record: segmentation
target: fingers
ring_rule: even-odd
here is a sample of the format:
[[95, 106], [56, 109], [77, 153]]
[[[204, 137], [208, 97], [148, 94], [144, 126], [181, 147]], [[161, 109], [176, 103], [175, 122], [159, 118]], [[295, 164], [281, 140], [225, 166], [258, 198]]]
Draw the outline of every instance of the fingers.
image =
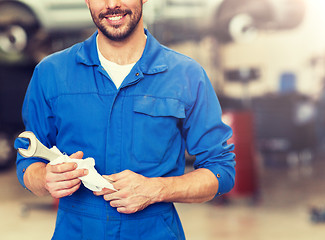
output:
[[[70, 195], [79, 189], [81, 182], [79, 178], [87, 175], [89, 171], [86, 169], [77, 169], [78, 166], [77, 163], [72, 162], [60, 163], [62, 164], [53, 165], [47, 164], [46, 169], [46, 174], [45, 178], [46, 182], [46, 188], [54, 198], [59, 198]], [[83, 157], [83, 152], [79, 151], [70, 156], [76, 159], [79, 159]]]
[[113, 175], [102, 175], [105, 179], [111, 183], [115, 182], [114, 181], [112, 177], [111, 176]]
[[116, 209], [118, 212], [127, 214], [134, 213], [140, 209], [133, 206], [132, 207], [132, 203], [130, 203], [130, 199], [119, 197], [119, 193], [114, 194], [114, 193], [112, 194], [104, 195], [104, 198], [105, 200], [110, 202], [110, 206], [116, 208]]
[[73, 153], [74, 154], [70, 155], [70, 158], [78, 159], [82, 159], [84, 154], [82, 151], [77, 151], [79, 152]]
[[137, 212], [137, 211], [142, 210], [145, 206], [143, 207], [139, 206], [136, 202], [135, 204], [126, 199], [122, 199], [120, 200], [114, 200], [110, 201], [110, 206], [116, 208], [116, 210], [120, 213], [129, 214]]
[[53, 165], [48, 164], [47, 167], [51, 172], [56, 173], [62, 173], [72, 171], [76, 169], [78, 165], [77, 164], [73, 162], [68, 162], [70, 163], [64, 163]]
[[132, 213], [132, 212], [131, 208], [129, 211], [127, 207], [126, 208], [127, 203], [126, 205], [125, 201], [121, 200], [113, 200], [115, 201], [110, 201], [110, 206], [116, 208], [117, 211], [121, 213]]
[[60, 198], [64, 197], [69, 196], [78, 190], [81, 184], [81, 182], [79, 179], [79, 183], [74, 186], [71, 188], [66, 188], [65, 190], [65, 188], [50, 192], [52, 196], [52, 197], [56, 198]]
[[119, 173], [113, 174], [106, 176], [105, 177], [105, 178], [110, 180], [114, 182], [118, 181], [118, 180], [127, 178], [127, 177], [132, 175], [135, 174], [135, 173], [129, 170], [125, 170]]
[[145, 177], [129, 170], [126, 170], [119, 173], [107, 176], [103, 176], [108, 180], [112, 180], [113, 187], [118, 190], [116, 192], [106, 189], [98, 192], [93, 193], [98, 196], [102, 195], [105, 200], [109, 202], [112, 207], [116, 208], [118, 212], [128, 214], [140, 211], [145, 208], [149, 205], [153, 203], [151, 193], [155, 186], [155, 181], [150, 181]]
[[125, 205], [124, 201], [122, 200], [115, 200], [110, 202], [111, 207], [115, 207], [116, 208], [120, 207], [124, 207]]
[[[101, 196], [106, 194], [110, 194], [115, 192], [117, 192], [111, 189], [105, 188], [104, 188], [100, 191], [95, 191], [92, 193], [96, 196]], [[106, 180], [112, 184], [113, 184], [113, 187], [116, 189], [114, 185], [115, 184], [111, 179], [110, 176], [104, 175], [102, 175]]]
[[139, 176], [139, 175], [129, 170], [125, 170], [119, 173], [108, 175], [103, 175], [103, 177], [107, 180], [113, 185], [116, 190], [119, 190], [128, 186], [131, 181], [132, 183], [132, 179], [134, 179], [134, 177]]
[[48, 187], [51, 192], [57, 191], [70, 189], [80, 184], [81, 182], [81, 180], [79, 179], [75, 179], [73, 180], [68, 181], [54, 182], [49, 182], [47, 183]]
[[46, 179], [46, 188], [52, 196], [52, 197], [57, 198], [58, 198], [70, 195], [71, 194], [78, 190], [81, 184], [81, 180], [78, 178], [70, 180], [64, 180], [60, 181], [57, 179], [52, 180]]
[[110, 194], [116, 192], [116, 191], [110, 189], [104, 188], [100, 191], [96, 191], [96, 193], [94, 190], [93, 194], [96, 196], [102, 196], [108, 194]]
[[64, 173], [57, 173], [59, 174], [53, 173], [48, 173], [46, 177], [47, 182], [55, 182], [66, 181], [70, 181], [75, 179], [79, 179], [79, 178], [87, 175], [88, 174], [88, 170], [86, 169], [78, 169], [78, 170], [66, 172]]
[[58, 174], [56, 175], [61, 177], [57, 180], [64, 180], [62, 179], [68, 180], [76, 178], [82, 177], [88, 174], [89, 171], [86, 169], [76, 169], [78, 165], [75, 163], [71, 162], [69, 163], [65, 163], [54, 165], [52, 165], [48, 164], [47, 167], [48, 172], [54, 174]]
[[116, 181], [120, 178], [119, 175], [121, 173], [117, 173], [115, 174], [107, 175], [103, 175], [104, 178], [111, 182], [115, 182]]

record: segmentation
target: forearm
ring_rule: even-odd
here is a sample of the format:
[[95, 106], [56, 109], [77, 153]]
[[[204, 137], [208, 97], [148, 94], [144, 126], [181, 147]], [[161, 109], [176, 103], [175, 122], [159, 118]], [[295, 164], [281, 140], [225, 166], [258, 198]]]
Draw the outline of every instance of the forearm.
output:
[[42, 162], [38, 162], [31, 164], [26, 170], [26, 171], [24, 175], [24, 182], [26, 187], [37, 196], [44, 196], [49, 194], [49, 193], [45, 187], [46, 186], [45, 182], [46, 182], [45, 178], [46, 172], [46, 164]]
[[208, 201], [212, 199], [218, 191], [219, 183], [215, 175], [211, 171], [207, 169], [201, 168], [188, 173], [181, 176], [173, 177], [161, 178], [157, 178], [161, 185], [162, 186], [158, 196], [156, 196], [156, 202], [175, 202], [192, 203], [196, 203]]

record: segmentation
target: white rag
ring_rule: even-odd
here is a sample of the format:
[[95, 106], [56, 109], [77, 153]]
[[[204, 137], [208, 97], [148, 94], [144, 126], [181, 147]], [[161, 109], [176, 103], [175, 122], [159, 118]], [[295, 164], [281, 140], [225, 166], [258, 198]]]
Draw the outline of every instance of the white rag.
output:
[[117, 191], [110, 182], [101, 175], [99, 174], [95, 168], [95, 162], [94, 158], [78, 159], [72, 159], [68, 156], [61, 153], [59, 149], [54, 146], [50, 150], [55, 152], [61, 155], [61, 156], [50, 162], [49, 164], [54, 165], [63, 163], [68, 162], [72, 162], [77, 163], [78, 166], [77, 169], [87, 169], [89, 173], [85, 176], [78, 178], [81, 180], [85, 187], [86, 187], [92, 191], [100, 191], [104, 188], [110, 189], [116, 191]]

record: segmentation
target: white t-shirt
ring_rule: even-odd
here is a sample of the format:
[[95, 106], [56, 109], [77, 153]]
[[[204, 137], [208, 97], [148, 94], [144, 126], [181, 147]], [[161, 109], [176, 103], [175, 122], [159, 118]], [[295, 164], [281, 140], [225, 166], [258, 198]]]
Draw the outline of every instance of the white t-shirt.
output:
[[130, 64], [126, 65], [120, 65], [110, 61], [105, 58], [101, 53], [98, 47], [98, 38], [97, 41], [97, 50], [99, 59], [102, 66], [106, 71], [111, 78], [115, 85], [117, 89], [118, 89], [127, 75], [128, 75], [135, 64], [135, 63]]

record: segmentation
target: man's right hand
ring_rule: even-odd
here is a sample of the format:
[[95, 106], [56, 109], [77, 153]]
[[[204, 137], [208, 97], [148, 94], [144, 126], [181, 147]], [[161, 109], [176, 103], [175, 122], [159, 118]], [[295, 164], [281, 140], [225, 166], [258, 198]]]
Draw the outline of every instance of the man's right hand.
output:
[[[52, 197], [57, 198], [61, 198], [72, 194], [79, 189], [81, 182], [79, 178], [88, 174], [88, 170], [84, 169], [76, 169], [78, 164], [69, 162], [71, 163], [64, 163], [55, 165], [47, 164], [46, 168], [45, 183], [45, 187]], [[82, 159], [84, 153], [80, 151], [71, 155], [70, 158], [78, 159]]]

